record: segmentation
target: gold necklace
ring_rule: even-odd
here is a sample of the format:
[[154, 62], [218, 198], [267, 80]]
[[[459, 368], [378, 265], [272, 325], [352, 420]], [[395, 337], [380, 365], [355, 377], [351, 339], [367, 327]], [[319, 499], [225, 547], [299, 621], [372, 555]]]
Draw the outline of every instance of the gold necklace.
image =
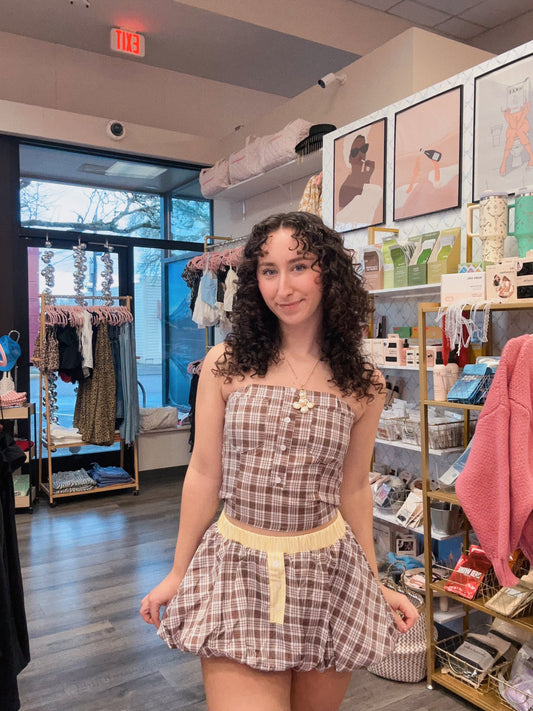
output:
[[[292, 403], [293, 408], [299, 410], [302, 414], [306, 414], [307, 412], [315, 407], [315, 403], [309, 400], [307, 396], [307, 392], [305, 388], [320, 360], [319, 357], [314, 364], [309, 374], [302, 384], [303, 385], [298, 386], [299, 392], [299, 398]], [[284, 357], [295, 379], [296, 383], [298, 382], [298, 377], [287, 356], [284, 353]]]

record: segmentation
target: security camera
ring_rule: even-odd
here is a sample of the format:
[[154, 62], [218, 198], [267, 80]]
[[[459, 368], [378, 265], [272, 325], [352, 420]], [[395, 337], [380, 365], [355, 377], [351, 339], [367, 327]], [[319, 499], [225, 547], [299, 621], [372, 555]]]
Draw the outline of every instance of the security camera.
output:
[[117, 121], [109, 121], [106, 127], [106, 131], [109, 137], [115, 140], [121, 140], [125, 137], [126, 131], [125, 126], [121, 122]]
[[319, 79], [317, 83], [320, 87], [324, 89], [328, 86], [332, 84], [336, 81], [343, 85], [346, 79], [346, 75], [337, 75], [333, 73], [328, 73], [323, 77]]

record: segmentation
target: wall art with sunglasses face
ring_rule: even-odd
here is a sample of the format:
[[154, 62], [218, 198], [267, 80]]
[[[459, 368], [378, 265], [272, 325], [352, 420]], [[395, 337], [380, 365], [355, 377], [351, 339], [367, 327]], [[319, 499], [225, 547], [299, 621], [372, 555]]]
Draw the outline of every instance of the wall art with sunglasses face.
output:
[[384, 118], [356, 129], [334, 140], [334, 229], [343, 232], [384, 223], [385, 218], [385, 170], [386, 148], [386, 119]]
[[398, 112], [395, 117], [394, 188], [394, 220], [400, 220], [453, 208], [460, 206], [462, 119], [462, 85]]

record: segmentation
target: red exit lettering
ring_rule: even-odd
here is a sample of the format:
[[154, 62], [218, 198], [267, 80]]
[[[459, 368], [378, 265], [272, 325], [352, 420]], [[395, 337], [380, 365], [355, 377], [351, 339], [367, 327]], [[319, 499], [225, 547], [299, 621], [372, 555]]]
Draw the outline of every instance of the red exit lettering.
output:
[[141, 57], [145, 57], [145, 43], [143, 35], [133, 32], [116, 28], [111, 29], [111, 50], [135, 56]]

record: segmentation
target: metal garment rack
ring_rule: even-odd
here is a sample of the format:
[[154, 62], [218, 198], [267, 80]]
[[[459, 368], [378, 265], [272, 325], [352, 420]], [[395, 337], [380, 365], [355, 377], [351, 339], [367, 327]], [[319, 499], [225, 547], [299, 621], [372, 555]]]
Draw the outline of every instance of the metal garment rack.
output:
[[[91, 494], [106, 491], [122, 489], [133, 489], [136, 496], [139, 492], [139, 476], [137, 443], [135, 439], [133, 445], [134, 469], [133, 482], [99, 487], [86, 491], [62, 493], [54, 493], [53, 484], [52, 453], [61, 448], [92, 446], [90, 442], [67, 442], [53, 445], [50, 441], [50, 410], [48, 373], [40, 371], [39, 384], [39, 428], [38, 481], [39, 489], [47, 495], [50, 506], [55, 506], [57, 498]], [[89, 301], [107, 301], [112, 300], [120, 305], [124, 305], [131, 314], [131, 296], [106, 297], [102, 296], [84, 296], [83, 299]], [[46, 330], [46, 302], [47, 294], [40, 294], [40, 342], [44, 345]], [[120, 467], [124, 466], [124, 454], [125, 442], [116, 431], [114, 442], [120, 442]], [[46, 447], [48, 466], [48, 481], [43, 481], [43, 447]], [[74, 300], [76, 295], [54, 295], [54, 299], [63, 299]], [[46, 419], [46, 439], [43, 439], [43, 419]], [[43, 416], [43, 390], [45, 415]]]

